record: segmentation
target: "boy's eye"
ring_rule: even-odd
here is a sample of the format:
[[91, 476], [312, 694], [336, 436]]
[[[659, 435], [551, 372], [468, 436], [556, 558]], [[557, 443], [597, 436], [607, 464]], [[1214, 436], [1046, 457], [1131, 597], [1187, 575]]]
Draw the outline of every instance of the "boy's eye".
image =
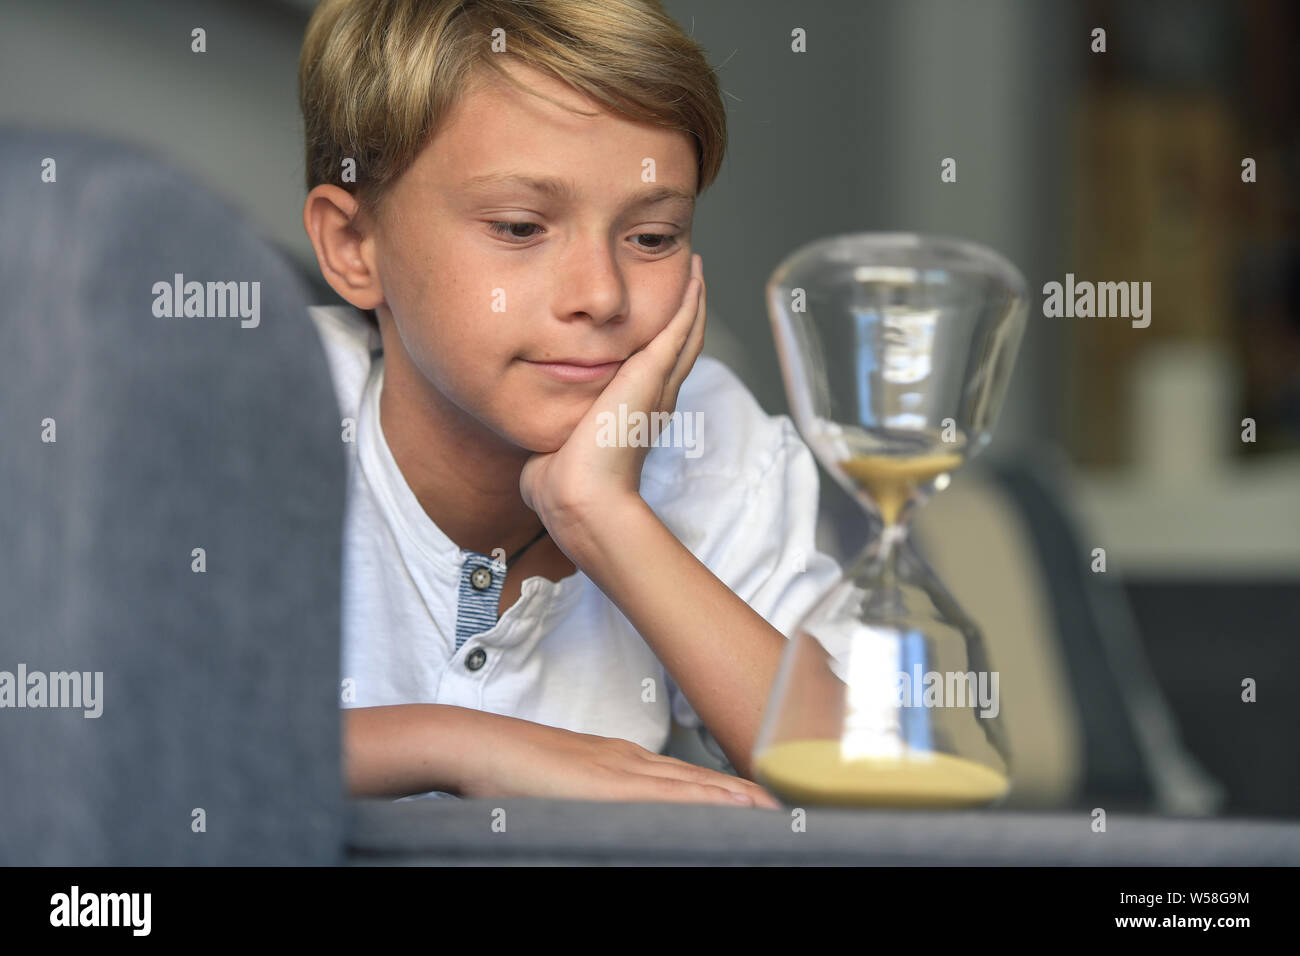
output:
[[636, 235], [638, 240], [648, 239], [653, 240], [661, 240], [661, 242], [646, 247], [648, 251], [656, 251], [669, 248], [676, 244], [676, 237], [670, 234], [650, 233], [644, 233]]
[[[539, 225], [535, 223], [498, 221], [489, 223], [491, 231], [505, 238], [525, 241], [535, 237], [536, 233], [521, 235], [517, 230], [541, 229]], [[640, 233], [634, 237], [640, 241], [649, 240], [649, 243], [640, 247], [646, 251], [651, 252], [658, 251], [673, 247], [677, 244], [677, 235], [665, 233]]]
[[501, 222], [494, 222], [490, 223], [491, 229], [497, 234], [518, 239], [526, 239], [533, 237], [530, 235], [520, 235], [512, 231], [521, 228], [538, 228], [537, 224], [531, 223]]

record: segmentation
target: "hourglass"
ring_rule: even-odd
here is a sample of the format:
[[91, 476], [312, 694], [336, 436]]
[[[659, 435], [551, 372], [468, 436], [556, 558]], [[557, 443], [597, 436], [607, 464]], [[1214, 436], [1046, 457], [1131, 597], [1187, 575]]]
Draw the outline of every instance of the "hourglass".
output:
[[995, 803], [1009, 791], [1009, 753], [999, 719], [997, 671], [991, 671], [980, 633], [908, 543], [907, 520], [930, 494], [947, 486], [950, 473], [987, 444], [1008, 384], [1028, 311], [1026, 283], [1016, 268], [992, 251], [961, 240], [912, 234], [870, 233], [827, 238], [799, 249], [776, 268], [767, 286], [767, 300], [792, 418], [810, 448], [832, 477], [873, 517], [880, 531], [797, 626], [784, 651], [752, 755], [757, 781], [789, 802], [853, 806], [958, 807]]

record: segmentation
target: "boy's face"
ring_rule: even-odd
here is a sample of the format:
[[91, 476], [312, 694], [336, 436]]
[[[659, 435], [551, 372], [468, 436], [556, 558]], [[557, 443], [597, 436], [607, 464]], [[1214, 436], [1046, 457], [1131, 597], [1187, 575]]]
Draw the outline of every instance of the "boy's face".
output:
[[[530, 69], [511, 64], [512, 74], [530, 88], [597, 116], [576, 115], [487, 74], [481, 75], [444, 126], [385, 197], [375, 232], [375, 262], [385, 301], [379, 307], [387, 354], [401, 343], [403, 361], [443, 398], [513, 444], [537, 453], [558, 450], [618, 369], [615, 364], [588, 381], [567, 381], [534, 363], [573, 360], [583, 364], [626, 359], [662, 331], [679, 306], [690, 275], [692, 218], [697, 172], [693, 140], [683, 132], [643, 124], [609, 112], [565, 84]], [[553, 196], [522, 182], [499, 178], [514, 175], [566, 184], [572, 194]], [[641, 179], [646, 159], [654, 160], [654, 182]], [[676, 199], [657, 196], [665, 191], [681, 193]]]

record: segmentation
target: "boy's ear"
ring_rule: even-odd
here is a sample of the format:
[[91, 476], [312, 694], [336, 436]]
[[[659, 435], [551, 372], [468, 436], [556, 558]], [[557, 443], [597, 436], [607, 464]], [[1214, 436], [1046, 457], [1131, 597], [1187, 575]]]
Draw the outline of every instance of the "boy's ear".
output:
[[315, 251], [323, 277], [342, 298], [361, 310], [374, 309], [385, 300], [374, 258], [374, 237], [364, 216], [358, 215], [359, 201], [341, 187], [321, 183], [306, 196], [303, 213], [304, 227]]

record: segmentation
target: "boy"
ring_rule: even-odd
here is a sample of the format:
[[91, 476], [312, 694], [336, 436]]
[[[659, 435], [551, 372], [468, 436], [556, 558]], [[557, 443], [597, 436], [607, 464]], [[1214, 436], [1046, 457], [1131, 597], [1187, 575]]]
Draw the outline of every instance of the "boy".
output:
[[[695, 197], [715, 179], [725, 147], [725, 115], [715, 76], [699, 48], [652, 0], [324, 0], [308, 27], [299, 70], [309, 184], [303, 219], [324, 277], [352, 307], [315, 308], [347, 430], [351, 429], [343, 604], [344, 750], [349, 787], [355, 795], [539, 796], [599, 800], [710, 802], [778, 808], [781, 804], [750, 779], [750, 752], [788, 633], [840, 569], [813, 544], [818, 491], [816, 465], [786, 416], [768, 417], [728, 368], [701, 353], [706, 309], [701, 262], [690, 246]], [[722, 766], [709, 770], [663, 754], [672, 718], [696, 731]], [[643, 434], [609, 429], [657, 412], [679, 414], [653, 448]]]

